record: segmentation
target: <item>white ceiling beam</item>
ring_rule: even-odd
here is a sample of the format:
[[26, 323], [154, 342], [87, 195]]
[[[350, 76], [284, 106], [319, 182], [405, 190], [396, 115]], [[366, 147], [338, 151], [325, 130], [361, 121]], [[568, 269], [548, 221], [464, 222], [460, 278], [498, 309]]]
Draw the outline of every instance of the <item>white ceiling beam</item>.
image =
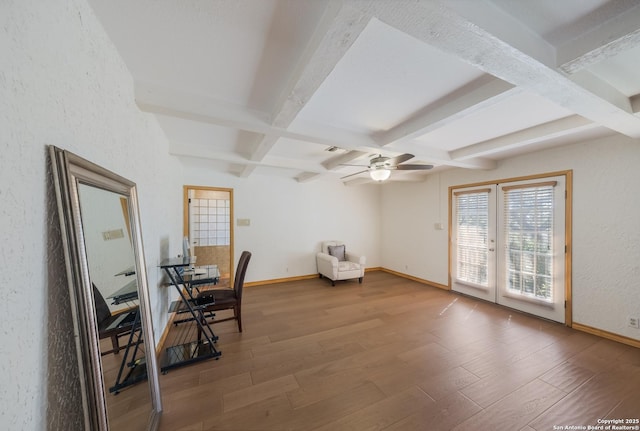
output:
[[404, 141], [394, 143], [392, 147], [393, 151], [408, 153], [415, 155], [414, 160], [424, 161], [424, 162], [435, 165], [444, 165], [463, 168], [474, 169], [492, 169], [496, 168], [497, 164], [494, 160], [479, 158], [470, 158], [462, 160], [453, 159], [448, 151], [427, 147], [423, 142], [415, 141]]
[[463, 160], [476, 157], [487, 157], [502, 151], [515, 149], [536, 143], [593, 128], [598, 127], [598, 125], [580, 116], [573, 115], [520, 131], [451, 151], [449, 153], [452, 159], [457, 160]]
[[596, 76], [588, 70], [581, 70], [569, 76], [570, 80], [586, 90], [622, 110], [626, 112], [632, 113], [631, 104], [629, 98], [614, 87], [605, 81]]
[[254, 171], [256, 167], [255, 165], [242, 165], [242, 168], [238, 175], [241, 178], [248, 178]]
[[325, 80], [362, 32], [371, 18], [337, 0], [330, 0], [314, 33], [282, 95], [280, 101], [274, 109], [273, 120], [272, 124], [277, 127], [287, 128]]
[[[497, 5], [491, 0], [451, 1], [445, 0], [446, 7], [454, 11], [461, 16], [518, 50], [548, 66], [555, 67], [556, 63], [556, 48], [540, 35], [527, 29], [522, 22]], [[517, 7], [518, 1], [513, 1], [511, 5]]]
[[324, 142], [333, 142], [336, 147], [347, 150], [352, 150], [364, 147], [370, 147], [379, 151], [380, 147], [378, 143], [370, 136], [357, 132], [341, 128], [334, 127], [329, 124], [297, 119], [287, 130], [292, 133], [299, 131], [303, 131], [305, 135], [316, 137], [322, 137]]
[[589, 27], [590, 30], [558, 47], [557, 52], [559, 69], [570, 75], [571, 80], [587, 90], [618, 107], [628, 112], [634, 112], [629, 98], [607, 83], [586, 70], [590, 66], [608, 59], [628, 49], [636, 47], [640, 44], [640, 4], [627, 10], [613, 18], [595, 27]]
[[640, 137], [640, 118], [616, 106], [586, 90], [557, 71], [511, 45], [454, 12], [439, 2], [417, 2], [409, 0], [399, 0], [392, 2], [372, 2], [364, 0], [353, 0], [353, 4], [363, 11], [398, 29], [443, 51], [452, 54], [478, 68], [510, 83], [540, 95], [557, 104], [610, 129], [631, 137]]
[[328, 170], [332, 170], [338, 168], [340, 165], [349, 163], [355, 159], [363, 156], [367, 154], [367, 152], [353, 150], [338, 156], [331, 158], [321, 163]]
[[249, 156], [249, 160], [254, 161], [260, 161], [264, 159], [264, 158], [277, 142], [280, 137], [281, 136], [277, 136], [269, 134], [262, 135], [262, 137], [252, 150]]
[[299, 171], [306, 171], [320, 173], [326, 172], [323, 166], [319, 163], [305, 161], [296, 159], [295, 160], [271, 156], [262, 161], [257, 162], [248, 160], [240, 154], [235, 153], [215, 151], [211, 148], [204, 148], [200, 146], [195, 146], [184, 143], [172, 143], [169, 149], [169, 153], [176, 156], [193, 157], [242, 166], [249, 174], [247, 167], [262, 167], [284, 169]]
[[569, 74], [573, 74], [591, 65], [607, 59], [623, 51], [640, 45], [640, 2], [635, 6], [627, 9], [614, 18], [594, 27], [590, 27], [589, 31], [557, 47], [557, 63], [560, 69]]
[[194, 113], [193, 121], [197, 121], [197, 114], [211, 118], [205, 122], [222, 126], [243, 129], [242, 125], [250, 125], [246, 130], [259, 133], [265, 133], [270, 130], [268, 114], [263, 112], [205, 97], [199, 94], [194, 94], [159, 86], [144, 82], [136, 81], [134, 85], [135, 99], [141, 110], [150, 112], [154, 109], [169, 111], [173, 110], [186, 113]]
[[491, 105], [499, 102], [521, 90], [515, 89], [513, 85], [489, 75], [485, 75], [433, 104], [426, 107], [411, 118], [385, 132], [377, 133], [373, 138], [381, 145], [387, 145], [397, 141], [415, 138], [472, 114]]
[[[271, 126], [282, 129], [287, 129], [295, 118], [317, 90], [366, 26], [368, 20], [359, 12], [349, 7], [345, 7], [341, 1], [332, 0], [328, 2], [323, 15], [311, 39], [299, 60], [292, 76], [288, 81], [271, 115]], [[278, 142], [279, 136], [265, 134], [249, 155], [249, 159], [253, 161], [261, 161]]]
[[631, 97], [630, 100], [632, 111], [635, 114], [640, 113], [640, 94]]
[[[139, 108], [145, 112], [241, 130], [261, 134], [271, 139], [286, 138], [328, 146], [336, 146], [347, 150], [354, 149], [365, 145], [377, 147], [376, 143], [370, 138], [343, 130], [334, 129], [329, 126], [316, 126], [312, 133], [300, 133], [273, 126], [268, 121], [268, 116], [261, 112], [230, 105], [198, 96], [145, 85], [137, 83], [136, 88], [136, 102]], [[257, 146], [254, 152], [256, 160], [262, 151], [267, 153], [269, 144], [263, 140]], [[260, 148], [264, 143], [264, 148]], [[250, 155], [246, 158], [254, 157]]]
[[300, 183], [304, 183], [316, 179], [321, 176], [319, 173], [313, 172], [303, 172], [295, 177], [296, 181]]

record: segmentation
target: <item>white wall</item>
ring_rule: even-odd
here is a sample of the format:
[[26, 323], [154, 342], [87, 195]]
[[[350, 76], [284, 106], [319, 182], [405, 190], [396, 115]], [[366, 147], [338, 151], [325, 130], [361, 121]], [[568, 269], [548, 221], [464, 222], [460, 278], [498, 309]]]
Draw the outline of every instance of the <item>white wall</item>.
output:
[[[382, 195], [383, 213], [383, 237], [382, 266], [438, 283], [448, 284], [448, 232], [434, 229], [434, 224], [440, 220], [446, 224], [448, 216], [448, 186], [572, 169], [574, 173], [573, 202], [573, 322], [640, 340], [640, 331], [626, 326], [626, 316], [640, 316], [640, 193], [636, 192], [640, 181], [640, 140], [623, 137], [612, 137], [535, 153], [502, 161], [496, 169], [489, 171], [474, 171], [455, 169], [431, 175], [424, 183], [412, 184], [391, 183], [384, 186]], [[443, 209], [442, 216], [437, 208]]]
[[[379, 249], [380, 209], [379, 187], [375, 185], [360, 187], [347, 187], [338, 181], [324, 180], [299, 183], [291, 179], [253, 175], [245, 179], [232, 175], [213, 173], [206, 167], [206, 163], [188, 159], [185, 166], [185, 184], [229, 188], [234, 188], [234, 218], [250, 219], [250, 226], [234, 226], [235, 266], [243, 249], [253, 252], [246, 276], [247, 282], [316, 274], [315, 253], [320, 250], [320, 241], [334, 239], [344, 240], [348, 250], [367, 255], [367, 267], [380, 267]], [[176, 254], [181, 251], [177, 248], [172, 251]]]
[[[92, 283], [97, 287], [112, 312], [132, 306], [128, 304], [113, 305], [108, 297], [129, 283], [135, 277], [116, 274], [135, 266], [135, 257], [130, 236], [127, 229], [125, 216], [120, 200], [122, 195], [82, 184], [79, 188], [80, 202], [82, 217], [85, 249]], [[102, 232], [117, 230], [122, 231], [122, 237], [105, 240]]]
[[[181, 167], [168, 153], [168, 142], [154, 118], [141, 113], [134, 103], [132, 78], [85, 0], [5, 0], [0, 3], [0, 229], [0, 257], [4, 271], [1, 286], [0, 317], [2, 321], [0, 339], [0, 423], [3, 429], [19, 430], [54, 429], [80, 429], [82, 420], [75, 352], [57, 216], [46, 151], [47, 145], [52, 144], [71, 151], [138, 183], [145, 250], [155, 316], [166, 316], [166, 299], [155, 286], [158, 280], [157, 262], [181, 239]], [[167, 321], [157, 320], [155, 330], [157, 337]]]
[[[447, 285], [448, 254], [442, 252], [442, 245], [447, 245], [447, 214], [446, 191], [442, 192], [438, 189], [439, 174], [434, 174], [427, 177], [426, 182], [416, 183], [389, 183], [384, 185], [382, 189], [382, 241], [381, 254], [383, 267], [440, 284]], [[443, 223], [444, 230], [436, 230], [436, 223]]]
[[81, 422], [75, 354], [56, 209], [48, 169], [46, 146], [54, 143], [137, 182], [156, 338], [165, 329], [167, 300], [166, 288], [158, 288], [160, 259], [181, 252], [182, 208], [182, 183], [234, 188], [235, 217], [251, 219], [251, 227], [236, 227], [236, 255], [246, 248], [254, 253], [247, 276], [248, 281], [315, 274], [314, 254], [323, 239], [343, 239], [351, 250], [367, 253], [369, 267], [382, 266], [439, 283], [447, 283], [447, 233], [432, 226], [447, 219], [447, 186], [566, 169], [574, 169], [573, 270], [574, 321], [638, 339], [638, 331], [625, 327], [624, 315], [640, 315], [638, 296], [640, 227], [639, 222], [640, 142], [622, 138], [610, 139], [542, 152], [508, 160], [491, 172], [450, 170], [418, 184], [387, 184], [380, 197], [378, 186], [346, 187], [339, 183], [319, 181], [302, 184], [255, 175], [247, 179], [213, 173], [191, 164], [183, 171], [182, 164], [168, 154], [168, 142], [152, 116], [140, 113], [134, 103], [133, 84], [127, 69], [84, 0], [7, 0], [0, 2], [0, 257], [3, 267], [0, 344], [0, 424], [7, 429], [79, 429]]

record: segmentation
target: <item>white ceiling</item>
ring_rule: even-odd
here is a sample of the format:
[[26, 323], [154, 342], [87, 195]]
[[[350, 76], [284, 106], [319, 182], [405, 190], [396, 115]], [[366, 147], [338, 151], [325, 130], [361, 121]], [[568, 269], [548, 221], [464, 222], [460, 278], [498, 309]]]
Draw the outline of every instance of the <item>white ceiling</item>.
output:
[[[170, 152], [191, 164], [246, 177], [254, 175], [277, 175], [301, 181], [336, 179], [366, 169], [342, 164], [366, 165], [373, 155], [395, 156], [407, 152], [416, 156], [407, 162], [435, 164], [434, 171], [394, 171], [390, 180], [418, 180], [432, 172], [453, 167], [490, 170], [502, 158], [615, 133], [640, 138], [640, 2], [633, 0], [442, 0], [180, 0], [89, 0], [134, 77], [137, 102], [142, 110], [156, 115], [170, 142]], [[352, 184], [370, 181], [365, 173], [342, 180]], [[340, 148], [334, 153], [325, 150], [332, 146]]]

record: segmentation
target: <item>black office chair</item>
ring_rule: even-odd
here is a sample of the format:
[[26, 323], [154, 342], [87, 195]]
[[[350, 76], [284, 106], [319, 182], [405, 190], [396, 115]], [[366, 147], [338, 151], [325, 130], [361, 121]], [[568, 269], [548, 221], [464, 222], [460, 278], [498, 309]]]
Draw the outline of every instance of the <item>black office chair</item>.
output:
[[218, 323], [230, 320], [237, 320], [238, 328], [239, 332], [242, 332], [242, 326], [241, 309], [244, 280], [249, 261], [251, 257], [251, 253], [247, 251], [243, 251], [239, 260], [234, 281], [234, 285], [233, 289], [225, 288], [213, 288], [200, 291], [196, 297], [196, 304], [206, 306], [203, 310], [205, 316], [209, 317], [213, 312], [232, 308], [235, 314], [231, 317], [220, 319], [214, 319], [208, 323]]
[[136, 329], [140, 327], [140, 318], [136, 319], [138, 311], [138, 307], [121, 312], [112, 314], [103, 296], [97, 287], [93, 283], [93, 290], [99, 336], [100, 339], [111, 338], [112, 344], [112, 349], [107, 351], [101, 352], [101, 356], [112, 353], [117, 354], [121, 349], [127, 346], [120, 347], [119, 338], [125, 336], [129, 336], [137, 320]]

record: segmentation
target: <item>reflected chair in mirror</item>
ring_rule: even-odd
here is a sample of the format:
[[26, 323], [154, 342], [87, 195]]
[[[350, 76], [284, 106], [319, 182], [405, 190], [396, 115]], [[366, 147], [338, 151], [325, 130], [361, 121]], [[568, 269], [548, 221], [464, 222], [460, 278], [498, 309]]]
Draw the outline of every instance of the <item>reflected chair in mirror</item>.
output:
[[[244, 281], [249, 261], [251, 257], [251, 253], [247, 251], [243, 251], [239, 260], [232, 289], [223, 287], [207, 288], [199, 287], [199, 292], [196, 297], [196, 303], [204, 307], [203, 309], [204, 315], [208, 318], [213, 318], [209, 323], [213, 324], [231, 320], [237, 320], [238, 330], [242, 332], [241, 306]], [[233, 316], [220, 319], [214, 317], [215, 311], [233, 309]]]
[[136, 321], [137, 321], [136, 329], [140, 327], [140, 319], [135, 320], [138, 312], [138, 307], [117, 313], [112, 314], [103, 296], [97, 287], [93, 283], [93, 289], [97, 322], [98, 322], [99, 339], [110, 338], [112, 343], [112, 349], [100, 352], [102, 356], [112, 353], [117, 354], [121, 349], [127, 346], [120, 346], [119, 338], [130, 335]]
[[324, 277], [330, 280], [334, 287], [337, 280], [358, 279], [359, 283], [362, 283], [365, 271], [366, 257], [347, 251], [344, 243], [340, 241], [323, 241], [321, 247], [321, 251], [316, 254], [316, 260], [318, 272], [320, 278]]

